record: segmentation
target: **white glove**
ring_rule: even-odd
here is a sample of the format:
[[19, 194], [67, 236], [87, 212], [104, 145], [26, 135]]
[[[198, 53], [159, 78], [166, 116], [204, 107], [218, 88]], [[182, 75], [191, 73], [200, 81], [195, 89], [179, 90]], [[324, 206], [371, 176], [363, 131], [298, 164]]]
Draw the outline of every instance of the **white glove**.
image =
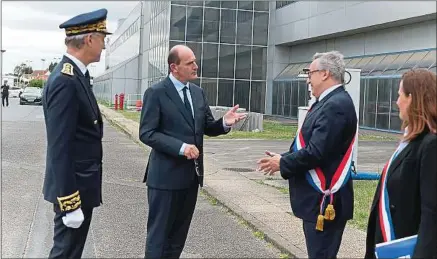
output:
[[64, 225], [70, 228], [79, 228], [84, 220], [84, 216], [82, 211], [81, 208], [77, 208], [79, 209], [73, 211], [73, 212], [66, 213], [66, 215], [62, 217], [62, 218]]

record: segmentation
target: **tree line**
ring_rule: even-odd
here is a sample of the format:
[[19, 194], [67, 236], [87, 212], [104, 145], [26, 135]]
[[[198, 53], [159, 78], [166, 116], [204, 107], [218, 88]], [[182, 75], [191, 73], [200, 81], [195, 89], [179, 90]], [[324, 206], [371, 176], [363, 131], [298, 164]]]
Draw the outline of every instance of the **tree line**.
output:
[[[12, 75], [13, 75], [19, 78], [26, 74], [32, 74], [34, 71], [32, 67], [32, 66], [25, 64], [27, 63], [22, 63], [19, 65], [15, 66], [14, 70]], [[42, 88], [44, 83], [43, 80], [39, 79], [34, 79], [30, 81], [29, 82], [28, 86], [31, 87], [37, 87]], [[51, 62], [47, 69], [48, 69], [51, 73], [58, 63], [59, 62]], [[19, 81], [19, 79], [14, 79], [14, 84], [16, 85]]]
[[[14, 70], [13, 75], [19, 77], [23, 76], [25, 74], [32, 74], [34, 70], [33, 70], [32, 66], [25, 64], [27, 63], [22, 63], [19, 65], [15, 66]], [[51, 73], [58, 63], [59, 62], [51, 62], [47, 69], [48, 69]]]

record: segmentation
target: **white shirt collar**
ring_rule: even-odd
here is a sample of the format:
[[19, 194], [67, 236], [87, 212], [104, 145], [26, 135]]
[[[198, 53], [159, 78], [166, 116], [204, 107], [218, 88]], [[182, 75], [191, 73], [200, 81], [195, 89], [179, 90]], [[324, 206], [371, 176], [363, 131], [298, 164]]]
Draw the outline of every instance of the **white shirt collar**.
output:
[[171, 72], [169, 75], [169, 77], [170, 79], [174, 85], [178, 92], [183, 90], [182, 89], [186, 86], [189, 90], [189, 82], [185, 83], [187, 84], [185, 85], [177, 79], [176, 78]]
[[339, 87], [343, 85], [341, 84], [337, 84], [339, 85], [335, 85], [330, 87], [323, 92], [322, 93], [319, 97], [318, 100], [320, 101], [330, 93]]
[[84, 76], [87, 71], [87, 67], [78, 59], [72, 55], [68, 53], [65, 53], [64, 55], [73, 61], [80, 70]]

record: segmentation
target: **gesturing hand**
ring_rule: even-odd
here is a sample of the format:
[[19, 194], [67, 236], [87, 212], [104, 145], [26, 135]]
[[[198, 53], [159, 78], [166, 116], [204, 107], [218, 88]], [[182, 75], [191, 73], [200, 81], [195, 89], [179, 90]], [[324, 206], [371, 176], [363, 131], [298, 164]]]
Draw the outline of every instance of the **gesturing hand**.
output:
[[270, 157], [262, 158], [257, 162], [258, 166], [258, 171], [264, 172], [264, 175], [274, 175], [275, 173], [276, 172], [280, 170], [280, 163], [281, 155], [268, 151], [264, 153]]
[[246, 118], [247, 117], [247, 113], [238, 113], [236, 112], [239, 107], [239, 105], [237, 104], [223, 116], [223, 120], [224, 120], [226, 125], [228, 126], [232, 126], [238, 122]]
[[199, 151], [195, 145], [193, 145], [187, 144], [184, 150], [184, 156], [185, 156], [189, 159], [197, 159], [199, 155]]

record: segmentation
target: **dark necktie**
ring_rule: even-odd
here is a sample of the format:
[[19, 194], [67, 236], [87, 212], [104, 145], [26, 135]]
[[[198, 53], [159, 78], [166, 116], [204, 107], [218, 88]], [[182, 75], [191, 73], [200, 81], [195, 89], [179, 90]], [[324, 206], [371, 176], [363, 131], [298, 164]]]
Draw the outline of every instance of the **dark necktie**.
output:
[[187, 91], [188, 89], [186, 85], [182, 90], [183, 91], [184, 99], [184, 105], [186, 109], [192, 118], [192, 108], [187, 96]]
[[91, 87], [90, 76], [88, 69], [85, 74], [85, 78], [87, 79], [87, 83], [88, 82], [90, 87]]
[[[97, 102], [96, 98], [92, 89], [92, 86], [90, 80], [90, 75], [88, 70], [87, 70], [84, 76], [85, 76], [86, 80], [88, 84], [89, 89], [89, 93], [93, 101], [92, 105], [94, 106], [92, 107], [98, 111], [99, 111], [98, 106], [97, 107]], [[99, 121], [101, 121], [101, 116], [100, 112], [99, 112], [98, 117], [99, 117]]]

